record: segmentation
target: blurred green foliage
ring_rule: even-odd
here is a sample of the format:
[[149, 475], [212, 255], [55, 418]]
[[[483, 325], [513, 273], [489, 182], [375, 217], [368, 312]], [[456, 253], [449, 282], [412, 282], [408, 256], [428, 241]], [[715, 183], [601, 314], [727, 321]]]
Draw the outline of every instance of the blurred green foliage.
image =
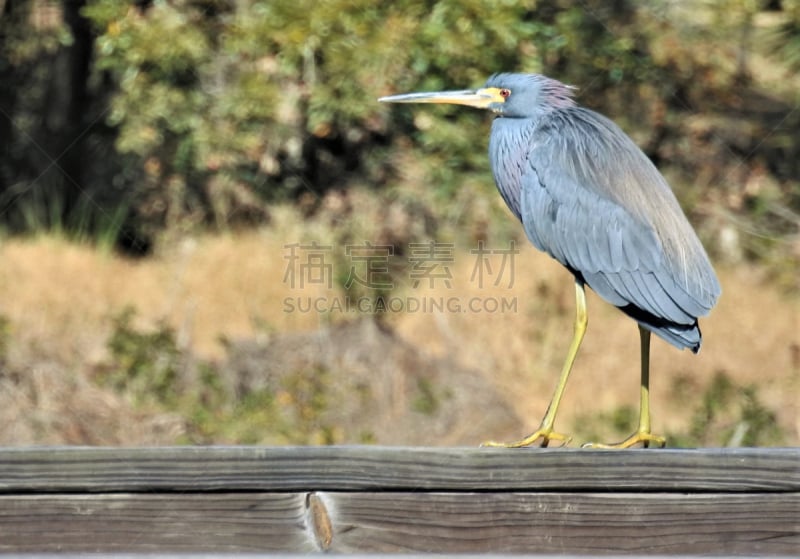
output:
[[416, 383], [416, 393], [411, 405], [412, 409], [417, 412], [426, 415], [432, 416], [440, 409], [442, 399], [452, 397], [447, 388], [441, 389], [434, 384], [431, 380], [424, 378], [419, 378]]
[[100, 383], [125, 393], [138, 404], [149, 404], [156, 403], [160, 405], [174, 406], [180, 397], [179, 382], [184, 365], [181, 354], [177, 346], [173, 330], [165, 325], [147, 333], [134, 327], [133, 320], [136, 312], [131, 308], [127, 308], [112, 319], [112, 333], [107, 343], [112, 362], [98, 373], [97, 378]]
[[[763, 402], [757, 384], [739, 385], [724, 372], [718, 372], [705, 387], [699, 387], [691, 375], [675, 377], [672, 388], [672, 398], [676, 406], [682, 406], [689, 421], [686, 430], [667, 434], [667, 445], [679, 448], [777, 446], [785, 442], [785, 434], [777, 420], [776, 412]], [[608, 411], [578, 416], [574, 426], [575, 433], [583, 440], [605, 442], [621, 441], [636, 430], [638, 422], [638, 410], [628, 405], [623, 405]]]
[[[691, 415], [691, 421], [688, 432], [680, 434], [673, 434], [669, 437], [679, 446], [699, 447], [704, 446], [773, 446], [782, 444], [785, 437], [777, 421], [776, 414], [764, 404], [758, 394], [758, 386], [754, 384], [742, 386], [737, 384], [724, 372], [717, 372], [701, 395], [700, 400]], [[673, 388], [675, 400], [686, 401], [691, 383], [687, 383], [686, 379], [678, 378]]]
[[[106, 345], [110, 356], [96, 371], [94, 378], [99, 385], [110, 387], [130, 400], [139, 409], [177, 414], [182, 420], [185, 430], [182, 441], [191, 444], [222, 442], [246, 444], [268, 443], [295, 444], [333, 444], [341, 434], [336, 426], [325, 423], [322, 415], [334, 404], [329, 397], [333, 379], [331, 372], [319, 367], [303, 368], [285, 373], [274, 389], [253, 390], [237, 396], [232, 389], [231, 371], [222, 371], [213, 363], [197, 359], [187, 350], [180, 347], [173, 329], [163, 323], [146, 329], [135, 324], [136, 310], [129, 307], [111, 319], [112, 330]], [[0, 343], [3, 332], [0, 320]]]
[[768, 34], [766, 41], [773, 53], [774, 57], [781, 59], [790, 70], [796, 72], [800, 71], [800, 0], [784, 0], [781, 4], [787, 16], [784, 21]]
[[[550, 43], [549, 26], [537, 21], [530, 5], [507, 2], [502, 7], [487, 1], [429, 3], [425, 2], [327, 1], [323, 2], [275, 0], [234, 3], [155, 2], [139, 10], [123, 0], [92, 0], [83, 12], [97, 27], [97, 68], [111, 73], [119, 87], [109, 119], [119, 130], [117, 149], [140, 157], [155, 180], [177, 175], [185, 185], [200, 183], [212, 173], [243, 181], [268, 198], [306, 191], [318, 193], [333, 185], [342, 186], [348, 172], [360, 172], [376, 179], [384, 166], [374, 158], [366, 162], [370, 149], [390, 132], [386, 109], [375, 102], [376, 97], [403, 88], [436, 88], [458, 83], [476, 85], [499, 68], [519, 66], [518, 60], [535, 51], [535, 43]], [[443, 170], [442, 181], [452, 188], [455, 170], [485, 168], [482, 149], [463, 130], [469, 121], [475, 129], [476, 115], [465, 113], [420, 130], [420, 142], [442, 153], [430, 168]], [[528, 69], [537, 70], [541, 64], [532, 56]], [[407, 130], [420, 129], [406, 122]]]
[[0, 314], [0, 367], [6, 362], [11, 344], [12, 327], [11, 322], [6, 316]]
[[[470, 198], [492, 192], [486, 153], [488, 115], [456, 107], [398, 109], [377, 104], [377, 96], [404, 91], [475, 87], [496, 71], [542, 72], [579, 86], [579, 102], [605, 112], [620, 123], [668, 175], [705, 238], [718, 237], [725, 224], [709, 215], [709, 207], [717, 208], [746, 237], [731, 254], [783, 256], [800, 223], [800, 141], [792, 87], [775, 93], [752, 80], [753, 56], [769, 57], [791, 79], [796, 78], [797, 1], [690, 2], [615, 0], [500, 1], [252, 0], [79, 0], [62, 4], [45, 0], [6, 0], [0, 20], [0, 111], [0, 219], [11, 231], [52, 227], [120, 238], [121, 243], [147, 250], [161, 232], [266, 222], [270, 200], [296, 198], [313, 212], [328, 191], [366, 185], [395, 197], [392, 186], [422, 183], [410, 195], [440, 217]], [[758, 18], [772, 13], [779, 43], [760, 40], [755, 31]], [[768, 187], [752, 184], [763, 175]], [[777, 247], [757, 239], [776, 239]]]

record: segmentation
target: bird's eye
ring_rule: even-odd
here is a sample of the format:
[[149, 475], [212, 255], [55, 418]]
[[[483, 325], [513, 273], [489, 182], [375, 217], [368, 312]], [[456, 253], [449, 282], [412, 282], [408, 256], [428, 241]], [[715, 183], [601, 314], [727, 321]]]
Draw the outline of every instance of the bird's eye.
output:
[[506, 98], [510, 97], [511, 93], [510, 89], [504, 88], [500, 90], [499, 93], [501, 97]]

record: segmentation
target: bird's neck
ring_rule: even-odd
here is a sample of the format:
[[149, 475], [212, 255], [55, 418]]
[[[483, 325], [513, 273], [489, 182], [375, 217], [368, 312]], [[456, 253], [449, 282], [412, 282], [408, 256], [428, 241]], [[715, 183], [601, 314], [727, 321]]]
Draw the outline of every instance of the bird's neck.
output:
[[530, 140], [535, 124], [532, 119], [512, 118], [497, 118], [493, 121], [489, 145], [489, 153], [492, 170], [498, 190], [511, 211], [521, 220], [520, 191], [521, 177], [523, 172]]

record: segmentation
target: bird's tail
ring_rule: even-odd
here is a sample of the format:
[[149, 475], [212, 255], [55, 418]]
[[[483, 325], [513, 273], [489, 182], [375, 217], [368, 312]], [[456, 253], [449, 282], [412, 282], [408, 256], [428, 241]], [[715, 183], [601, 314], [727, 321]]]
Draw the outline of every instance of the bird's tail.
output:
[[702, 342], [702, 336], [697, 319], [691, 324], [681, 324], [663, 319], [645, 311], [633, 305], [628, 305], [620, 308], [623, 312], [633, 318], [642, 326], [674, 346], [680, 349], [689, 349], [694, 353], [698, 353]]

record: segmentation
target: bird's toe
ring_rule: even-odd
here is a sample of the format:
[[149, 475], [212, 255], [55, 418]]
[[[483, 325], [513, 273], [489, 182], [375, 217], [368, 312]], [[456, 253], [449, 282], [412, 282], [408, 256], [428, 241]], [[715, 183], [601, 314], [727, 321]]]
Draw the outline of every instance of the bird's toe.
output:
[[664, 448], [666, 444], [666, 440], [663, 436], [654, 435], [648, 432], [637, 432], [626, 439], [618, 443], [609, 444], [592, 442], [583, 444], [581, 448], [604, 449], [626, 449], [634, 446], [640, 444], [645, 448], [653, 447]]
[[556, 432], [551, 428], [541, 428], [530, 435], [518, 441], [507, 443], [488, 441], [481, 444], [481, 447], [502, 448], [519, 448], [535, 446], [548, 447], [551, 441], [560, 441], [562, 446], [567, 446], [572, 438], [571, 436]]

